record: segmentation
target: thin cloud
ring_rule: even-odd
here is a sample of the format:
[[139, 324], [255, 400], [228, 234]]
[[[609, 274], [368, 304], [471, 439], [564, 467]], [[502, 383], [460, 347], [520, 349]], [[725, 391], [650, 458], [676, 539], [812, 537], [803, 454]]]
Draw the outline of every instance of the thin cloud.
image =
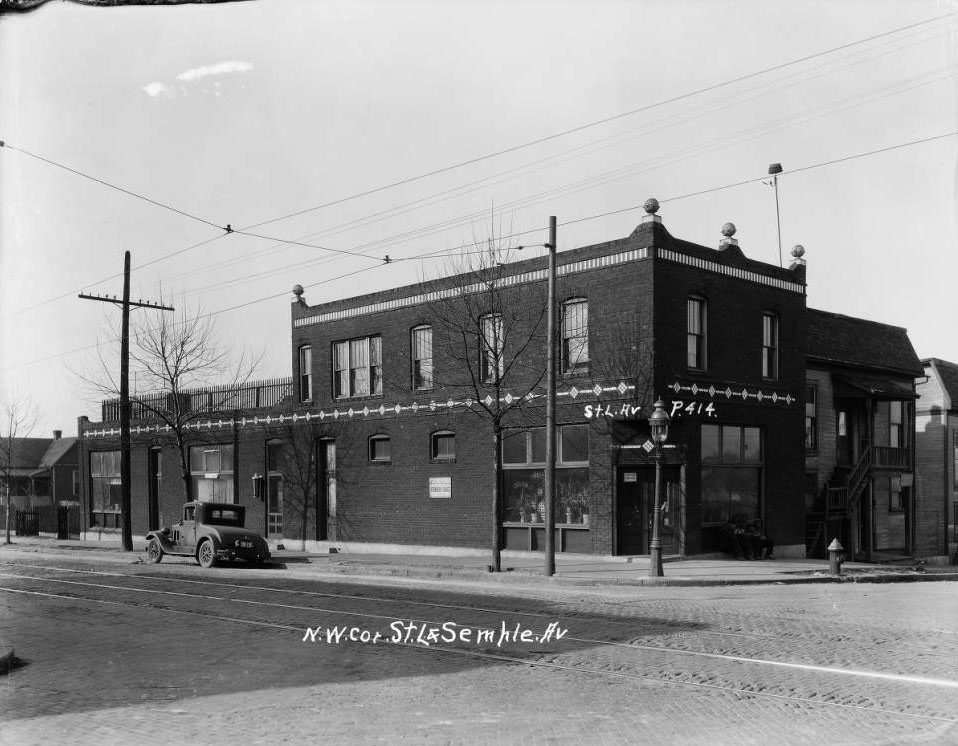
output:
[[142, 88], [150, 97], [155, 98], [162, 95], [168, 96], [172, 96], [174, 92], [173, 89], [163, 83], [158, 81], [155, 81], [150, 83]]
[[251, 63], [239, 61], [227, 61], [211, 65], [192, 69], [184, 72], [177, 76], [177, 79], [186, 82], [191, 82], [203, 77], [247, 72], [253, 69], [253, 65]]

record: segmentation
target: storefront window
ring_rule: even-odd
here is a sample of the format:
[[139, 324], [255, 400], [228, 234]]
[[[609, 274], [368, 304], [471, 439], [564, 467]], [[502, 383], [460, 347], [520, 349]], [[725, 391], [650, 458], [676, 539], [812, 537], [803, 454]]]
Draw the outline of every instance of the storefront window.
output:
[[[503, 442], [503, 490], [504, 518], [505, 522], [540, 523], [545, 521], [544, 481], [545, 441], [545, 427], [508, 433]], [[587, 523], [589, 510], [588, 425], [566, 425], [558, 428], [557, 436], [556, 485], [556, 523]]]
[[112, 528], [120, 527], [121, 483], [120, 451], [90, 452], [91, 512], [91, 525]]
[[701, 430], [702, 444], [702, 524], [741, 523], [759, 518], [761, 511], [761, 468], [763, 461], [760, 428], [751, 427], [703, 425]]
[[193, 500], [218, 503], [233, 503], [233, 446], [216, 444], [205, 446], [194, 446], [190, 448], [190, 460], [191, 478], [193, 482]]

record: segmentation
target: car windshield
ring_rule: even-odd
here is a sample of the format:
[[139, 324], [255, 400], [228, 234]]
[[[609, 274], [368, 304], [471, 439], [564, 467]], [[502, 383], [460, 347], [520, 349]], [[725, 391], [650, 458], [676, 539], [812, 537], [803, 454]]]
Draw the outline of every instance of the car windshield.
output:
[[225, 525], [243, 527], [243, 511], [236, 508], [222, 507], [210, 507], [208, 510], [208, 522], [212, 524], [221, 525]]

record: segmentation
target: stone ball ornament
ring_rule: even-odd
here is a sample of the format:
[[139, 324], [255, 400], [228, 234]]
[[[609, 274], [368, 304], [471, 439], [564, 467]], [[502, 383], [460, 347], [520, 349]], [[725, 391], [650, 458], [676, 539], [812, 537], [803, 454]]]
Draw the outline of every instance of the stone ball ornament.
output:
[[736, 226], [732, 222], [727, 222], [722, 226], [721, 230], [721, 234], [726, 237], [730, 238], [734, 236], [737, 230]]
[[659, 201], [655, 198], [649, 198], [644, 202], [643, 208], [647, 214], [656, 214], [660, 207]]
[[791, 255], [796, 258], [801, 258], [805, 254], [805, 250], [802, 245], [798, 244], [799, 245], [795, 245], [791, 251]]
[[304, 292], [304, 288], [299, 284], [295, 284], [292, 289], [293, 294], [298, 297], [302, 296]]

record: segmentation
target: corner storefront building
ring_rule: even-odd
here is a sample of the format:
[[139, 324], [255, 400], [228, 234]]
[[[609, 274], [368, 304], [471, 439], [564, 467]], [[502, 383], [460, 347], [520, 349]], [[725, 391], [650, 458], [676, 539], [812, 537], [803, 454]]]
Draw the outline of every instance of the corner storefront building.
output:
[[[190, 432], [189, 476], [196, 498], [246, 504], [251, 525], [276, 543], [322, 550], [327, 548], [483, 551], [495, 537], [506, 550], [540, 550], [544, 543], [545, 394], [547, 257], [483, 267], [442, 279], [312, 306], [297, 285], [291, 309], [291, 380], [270, 382], [243, 400], [254, 405], [196, 420]], [[556, 546], [559, 551], [611, 555], [648, 553], [655, 468], [648, 421], [655, 399], [662, 399], [672, 422], [663, 453], [665, 491], [663, 548], [666, 554], [699, 555], [720, 551], [722, 530], [730, 523], [758, 522], [775, 542], [778, 556], [806, 556], [806, 264], [797, 246], [789, 269], [746, 258], [727, 223], [717, 249], [671, 237], [650, 199], [642, 223], [627, 237], [557, 254], [557, 410]], [[168, 431], [144, 414], [133, 426], [133, 535], [177, 516], [184, 493]], [[108, 535], [116, 530], [118, 428], [106, 411], [102, 423], [80, 422], [85, 511], [89, 517], [88, 537]], [[499, 472], [499, 499], [492, 499]]]

